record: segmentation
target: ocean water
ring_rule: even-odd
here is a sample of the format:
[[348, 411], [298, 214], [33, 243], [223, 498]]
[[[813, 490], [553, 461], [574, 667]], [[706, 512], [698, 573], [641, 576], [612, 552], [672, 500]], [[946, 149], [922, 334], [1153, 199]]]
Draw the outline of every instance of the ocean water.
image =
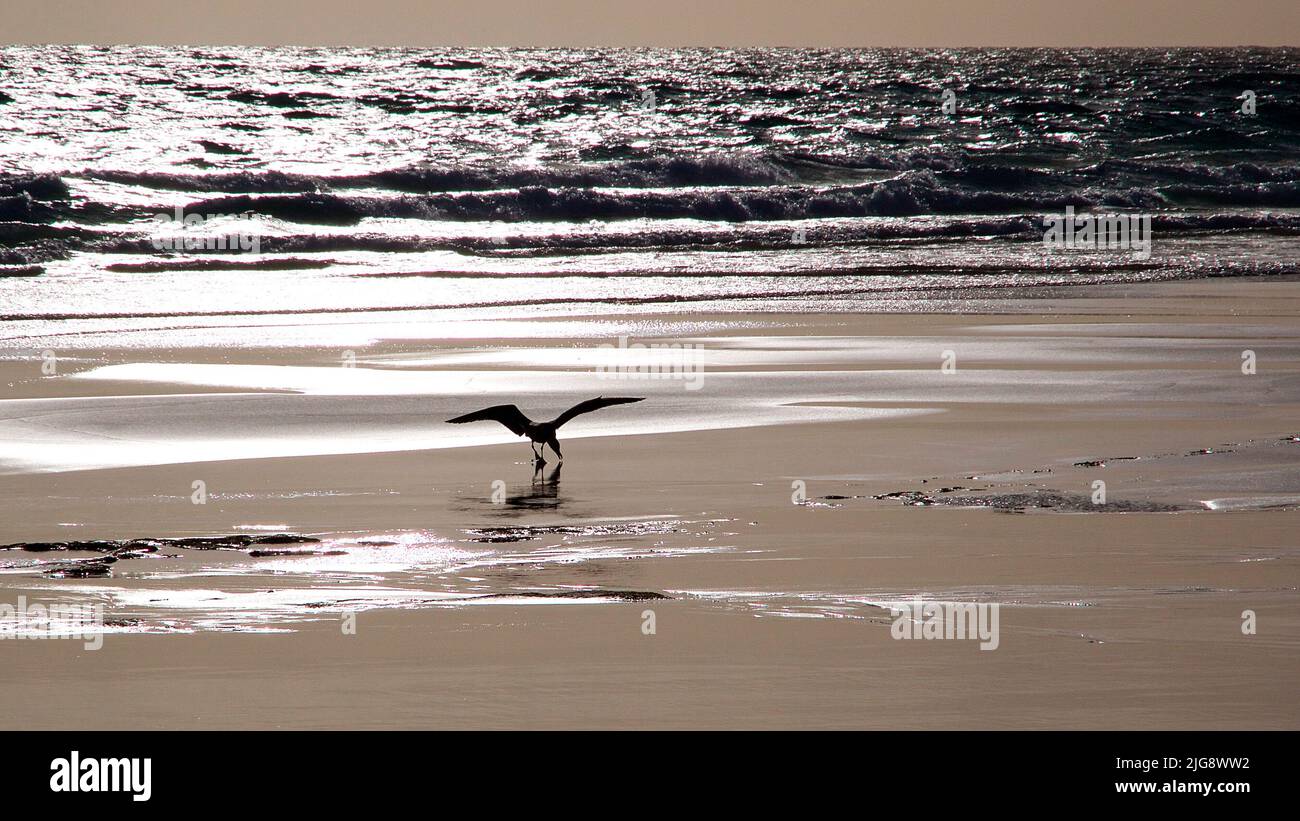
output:
[[[1235, 275], [1287, 275], [1300, 269], [1300, 49], [1061, 50], [671, 50], [355, 49], [42, 46], [0, 48], [0, 326], [3, 339], [84, 321], [482, 306], [609, 304], [849, 304], [858, 299], [908, 299], [937, 290]], [[1150, 255], [1124, 249], [1062, 251], [1043, 247], [1044, 219], [1065, 211], [1150, 216]]]

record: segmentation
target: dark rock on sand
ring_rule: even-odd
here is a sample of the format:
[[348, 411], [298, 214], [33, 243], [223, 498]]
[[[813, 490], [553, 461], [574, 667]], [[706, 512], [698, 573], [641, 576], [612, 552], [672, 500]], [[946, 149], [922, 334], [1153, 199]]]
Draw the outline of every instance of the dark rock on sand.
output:
[[293, 534], [272, 534], [257, 536], [238, 534], [226, 536], [168, 538], [145, 538], [125, 540], [94, 540], [55, 542], [14, 543], [0, 546], [0, 550], [20, 550], [28, 552], [77, 551], [115, 554], [120, 558], [129, 558], [139, 554], [156, 552], [163, 547], [209, 550], [223, 549], [232, 550], [242, 550], [252, 545], [275, 544], [299, 544], [320, 543], [318, 538]]
[[504, 593], [490, 594], [474, 598], [481, 599], [524, 598], [574, 599], [608, 598], [631, 602], [657, 600], [670, 600], [671, 597], [660, 593], [648, 591], [607, 590], [588, 589], [587, 590], [537, 591], [527, 591], [512, 593]]
[[1083, 513], [1128, 512], [1175, 512], [1202, 508], [1153, 502], [1133, 501], [1112, 501], [1102, 504], [1094, 504], [1090, 495], [1063, 493], [1051, 490], [1032, 490], [1023, 492], [999, 493], [976, 496], [971, 495], [939, 497], [913, 491], [903, 491], [872, 497], [877, 499], [900, 498], [905, 505], [918, 506], [940, 505], [954, 507], [980, 507], [1012, 512], [1022, 512], [1029, 509], [1037, 509]]
[[643, 521], [639, 522], [612, 524], [598, 524], [578, 526], [528, 526], [472, 528], [464, 531], [470, 537], [470, 541], [486, 543], [497, 543], [525, 541], [548, 535], [604, 536], [623, 535], [645, 535], [677, 532], [674, 523], [659, 521]]
[[209, 537], [189, 537], [177, 539], [163, 539], [149, 540], [160, 545], [191, 548], [192, 549], [209, 549], [218, 550], [222, 549], [239, 550], [252, 545], [275, 544], [299, 544], [320, 543], [319, 538], [290, 534], [275, 534], [260, 536], [241, 535]]
[[252, 544], [288, 544], [319, 543], [321, 539], [294, 534], [284, 534], [282, 533], [253, 537]]
[[345, 550], [302, 550], [280, 549], [255, 549], [248, 552], [249, 556], [258, 558], [267, 557], [302, 557], [347, 555]]
[[1142, 457], [1130, 456], [1122, 457], [1111, 457], [1093, 460], [1081, 461], [1072, 464], [1076, 467], [1105, 467], [1108, 462], [1117, 461], [1131, 461], [1138, 460]]
[[0, 277], [28, 277], [39, 276], [45, 272], [45, 267], [38, 265], [28, 265], [24, 266], [0, 266]]
[[9, 550], [14, 549], [23, 550], [29, 552], [45, 552], [57, 550], [65, 550], [69, 549], [66, 543], [58, 543], [37, 542], [33, 543], [22, 543], [0, 546], [0, 550]]
[[934, 499], [928, 494], [918, 491], [898, 491], [871, 496], [871, 498], [876, 500], [893, 499], [900, 499], [905, 505], [914, 506], [923, 506], [930, 505], [935, 503]]
[[117, 561], [113, 556], [57, 565], [43, 571], [42, 575], [51, 578], [63, 579], [72, 578], [98, 578], [111, 576], [111, 565]]

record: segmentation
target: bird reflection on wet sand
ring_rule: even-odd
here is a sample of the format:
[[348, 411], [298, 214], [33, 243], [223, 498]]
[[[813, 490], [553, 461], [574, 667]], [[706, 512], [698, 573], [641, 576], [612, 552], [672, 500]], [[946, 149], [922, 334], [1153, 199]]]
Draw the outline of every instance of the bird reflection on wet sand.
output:
[[520, 483], [510, 486], [502, 503], [495, 505], [503, 514], [512, 516], [529, 511], [559, 509], [565, 500], [559, 493], [559, 486], [562, 464], [557, 465], [547, 473], [544, 469], [546, 463], [535, 463], [535, 468], [531, 480], [527, 485]]

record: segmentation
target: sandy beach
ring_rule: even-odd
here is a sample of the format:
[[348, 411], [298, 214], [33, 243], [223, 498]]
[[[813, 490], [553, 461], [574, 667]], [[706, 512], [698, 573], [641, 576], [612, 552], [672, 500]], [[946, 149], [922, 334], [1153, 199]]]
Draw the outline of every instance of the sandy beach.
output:
[[[958, 299], [780, 314], [770, 309], [559, 306], [537, 311], [468, 310], [224, 320], [212, 329], [176, 323], [91, 327], [5, 340], [0, 375], [0, 559], [5, 601], [98, 603], [104, 607], [103, 647], [88, 651], [80, 640], [26, 640], [40, 625], [1, 624], [0, 725], [6, 728], [1300, 728], [1294, 683], [1300, 663], [1300, 282], [1230, 279], [988, 292]], [[512, 402], [541, 419], [596, 394], [647, 398], [577, 419], [561, 431], [565, 460], [535, 472], [525, 443], [491, 422], [449, 427], [442, 420], [487, 405]], [[971, 641], [896, 641], [890, 606], [915, 599], [1000, 605], [1000, 637], [995, 651]], [[1243, 611], [1254, 612], [1254, 634], [1243, 633]]]

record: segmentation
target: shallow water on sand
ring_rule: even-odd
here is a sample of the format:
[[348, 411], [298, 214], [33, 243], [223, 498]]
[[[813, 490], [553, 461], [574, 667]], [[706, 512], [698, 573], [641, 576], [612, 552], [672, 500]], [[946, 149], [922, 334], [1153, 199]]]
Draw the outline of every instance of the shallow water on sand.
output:
[[[153, 510], [191, 536], [218, 535], [189, 521], [191, 475], [260, 473], [230, 460], [351, 454], [364, 461], [385, 453], [404, 467], [322, 484], [275, 481], [267, 488], [228, 478], [205, 489], [217, 521], [245, 535], [214, 550], [168, 542], [3, 552], [1, 574], [34, 595], [86, 597], [106, 604], [118, 631], [284, 631], [369, 610], [480, 606], [621, 604], [660, 596], [745, 616], [878, 621], [911, 596], [1022, 607], [1130, 607], [1179, 585], [991, 584], [882, 584], [854, 573], [840, 581], [774, 577], [761, 584], [727, 586], [728, 574], [636, 570], [681, 562], [731, 568], [799, 560], [798, 551], [753, 538], [765, 508], [747, 496], [774, 494], [790, 506], [790, 478], [752, 482], [748, 493], [700, 477], [697, 452], [670, 448], [687, 468], [670, 479], [643, 483], [633, 456], [611, 456], [622, 475], [595, 483], [581, 463], [562, 484], [559, 464], [530, 470], [520, 441], [495, 426], [474, 430], [441, 422], [471, 408], [528, 397], [525, 409], [544, 417], [594, 393], [647, 395], [652, 399], [574, 421], [562, 439], [606, 437], [615, 450], [685, 434], [754, 434], [751, 452], [764, 453], [768, 431], [822, 448], [827, 429], [857, 431], [834, 459], [856, 470], [805, 473], [809, 497], [798, 509], [833, 517], [908, 513], [920, 530], [958, 508], [983, 507], [982, 517], [1051, 512], [1102, 516], [1227, 516], [1294, 509], [1297, 496], [1296, 445], [1289, 437], [1196, 442], [1176, 452], [1109, 445], [1040, 463], [1001, 457], [995, 441], [923, 437], [917, 456], [981, 451], [977, 473], [918, 476], [910, 458], [887, 468], [859, 446], [880, 429], [944, 430], [948, 417], [986, 407], [1039, 419], [1059, 414], [1104, 433], [1109, 425], [1184, 423], [1212, 407], [1285, 405], [1300, 396], [1300, 373], [1276, 365], [1248, 379], [1232, 378], [1244, 331], [1232, 324], [1145, 321], [1043, 322], [948, 318], [924, 332], [865, 332], [884, 319], [855, 319], [851, 333], [831, 314], [812, 329], [755, 317], [463, 321], [438, 328], [445, 340], [364, 349], [350, 366], [226, 361], [137, 361], [135, 352], [83, 350], [57, 376], [24, 383], [25, 388], [72, 393], [0, 402], [0, 433], [11, 500], [58, 524], [58, 540], [163, 536], [141, 528]], [[1296, 329], [1278, 315], [1251, 318], [1249, 343], [1266, 362], [1300, 361]], [[146, 467], [172, 479], [146, 478], [123, 491], [93, 479], [104, 469]], [[60, 495], [25, 487], [36, 476], [56, 490], [63, 477], [97, 486], [62, 513]], [[1223, 552], [1223, 562], [1294, 562], [1289, 547]], [[629, 348], [617, 340], [621, 331], [668, 332], [673, 348]], [[468, 467], [452, 477], [435, 470], [426, 486], [411, 465], [440, 463], [440, 453]], [[1111, 486], [1109, 505], [1089, 502], [1090, 482], [1103, 476]], [[962, 366], [951, 374], [939, 368], [945, 347], [960, 349]], [[487, 445], [495, 467], [457, 461]], [[849, 546], [854, 534], [820, 532], [823, 543]], [[414, 514], [426, 528], [383, 526]], [[279, 543], [282, 532], [305, 533], [313, 541]], [[301, 351], [279, 351], [282, 361], [303, 361]], [[40, 367], [30, 354], [8, 367]]]

